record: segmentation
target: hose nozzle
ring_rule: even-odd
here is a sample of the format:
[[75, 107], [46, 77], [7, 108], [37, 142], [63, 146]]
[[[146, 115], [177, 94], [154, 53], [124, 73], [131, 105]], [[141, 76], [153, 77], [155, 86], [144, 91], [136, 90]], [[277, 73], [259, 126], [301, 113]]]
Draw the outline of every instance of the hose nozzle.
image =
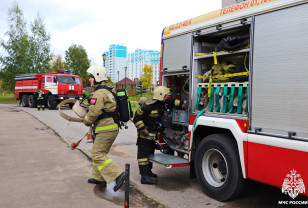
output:
[[68, 145], [68, 148], [72, 149], [70, 150], [75, 150], [77, 146], [78, 146], [82, 139], [80, 139], [80, 140], [75, 143], [76, 142], [72, 142], [72, 143]]

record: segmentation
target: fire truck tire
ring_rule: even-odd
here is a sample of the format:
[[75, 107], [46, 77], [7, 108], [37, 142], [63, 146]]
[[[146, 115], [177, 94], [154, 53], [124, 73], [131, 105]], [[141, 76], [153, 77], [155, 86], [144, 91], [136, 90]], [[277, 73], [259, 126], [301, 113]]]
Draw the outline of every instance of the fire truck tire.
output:
[[47, 100], [47, 108], [51, 110], [54, 109], [56, 109], [57, 105], [57, 103], [53, 95], [48, 95]]
[[206, 137], [202, 140], [198, 146], [195, 159], [195, 170], [197, 178], [202, 187], [205, 194], [219, 201], [225, 201], [230, 200], [238, 196], [243, 190], [245, 186], [245, 180], [243, 179], [237, 146], [232, 137], [224, 134], [214, 134]]
[[28, 103], [28, 95], [26, 94], [25, 93], [22, 97], [22, 106], [24, 107], [28, 107], [29, 106]]
[[34, 95], [29, 95], [28, 98], [28, 104], [30, 108], [35, 108], [36, 107], [36, 103]]

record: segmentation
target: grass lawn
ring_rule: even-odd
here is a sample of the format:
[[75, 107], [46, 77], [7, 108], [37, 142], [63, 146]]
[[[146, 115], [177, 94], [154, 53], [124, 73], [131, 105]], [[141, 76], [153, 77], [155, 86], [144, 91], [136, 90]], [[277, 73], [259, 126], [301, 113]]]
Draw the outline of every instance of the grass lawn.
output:
[[18, 101], [14, 96], [14, 94], [4, 94], [4, 96], [2, 92], [0, 95], [0, 103], [11, 104], [19, 103], [19, 99]]
[[136, 110], [138, 106], [137, 100], [138, 101], [140, 97], [143, 97], [151, 98], [152, 96], [152, 94], [148, 93], [143, 93], [142, 96], [141, 95], [141, 94], [130, 96], [129, 97], [130, 102], [131, 100], [131, 105], [133, 113], [135, 114]]
[[[4, 96], [1, 92], [0, 97], [0, 103], [9, 104], [13, 104], [17, 103], [18, 105], [19, 101], [20, 100], [16, 100], [15, 96], [14, 98], [14, 94], [6, 94], [5, 92]], [[129, 100], [133, 102], [131, 102], [132, 110], [135, 114], [136, 109], [138, 105], [139, 104], [135, 101], [139, 101], [137, 100], [141, 97], [141, 93], [140, 95], [129, 96]], [[152, 97], [152, 94], [143, 94], [144, 97], [148, 97], [148, 98]]]

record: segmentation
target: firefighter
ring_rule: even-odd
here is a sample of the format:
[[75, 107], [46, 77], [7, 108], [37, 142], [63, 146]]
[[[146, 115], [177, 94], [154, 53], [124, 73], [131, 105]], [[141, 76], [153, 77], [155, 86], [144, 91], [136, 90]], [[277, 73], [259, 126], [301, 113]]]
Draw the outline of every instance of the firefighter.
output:
[[142, 107], [142, 105], [150, 98], [144, 97], [140, 97], [138, 101], [138, 106], [136, 110], [139, 110], [137, 109]]
[[155, 149], [155, 143], [152, 138], [156, 140], [159, 139], [160, 133], [157, 129], [156, 126], [157, 123], [161, 123], [164, 112], [164, 103], [166, 95], [169, 91], [167, 87], [161, 86], [154, 88], [153, 97], [145, 101], [143, 105], [137, 109], [133, 120], [137, 129], [138, 133], [137, 144], [138, 148], [137, 157], [139, 169], [139, 172], [141, 176], [141, 184], [157, 184], [157, 175], [151, 171], [152, 167], [152, 163], [148, 159], [149, 155], [154, 153]]
[[120, 167], [109, 158], [106, 156], [110, 149], [119, 132], [119, 127], [114, 118], [109, 115], [116, 111], [116, 101], [114, 95], [107, 88], [114, 88], [110, 83], [106, 82], [107, 78], [107, 72], [104, 66], [91, 66], [87, 71], [90, 77], [89, 80], [91, 85], [94, 89], [94, 92], [89, 104], [89, 110], [83, 121], [86, 126], [94, 124], [95, 128], [95, 135], [96, 135], [91, 154], [93, 163], [92, 174], [92, 178], [88, 179], [88, 183], [99, 184], [105, 186], [111, 182], [116, 179], [116, 184], [113, 188], [114, 191], [116, 191], [121, 187], [123, 183], [125, 178], [125, 174]]
[[45, 96], [44, 92], [42, 90], [38, 90], [37, 105], [39, 111], [41, 107], [44, 112], [45, 106], [45, 100], [44, 96]]

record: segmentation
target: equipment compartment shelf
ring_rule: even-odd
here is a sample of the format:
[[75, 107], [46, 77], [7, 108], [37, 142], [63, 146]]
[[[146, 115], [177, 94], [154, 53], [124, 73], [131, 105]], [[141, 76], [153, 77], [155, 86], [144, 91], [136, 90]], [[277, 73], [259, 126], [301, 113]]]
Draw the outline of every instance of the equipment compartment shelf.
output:
[[[235, 51], [230, 51], [220, 52], [216, 52], [216, 56], [222, 56], [235, 54], [249, 52], [250, 50], [250, 48], [247, 48], [243, 49]], [[194, 58], [195, 60], [208, 58], [212, 58], [214, 57], [213, 53], [209, 53], [209, 54], [197, 56], [195, 54]]]

